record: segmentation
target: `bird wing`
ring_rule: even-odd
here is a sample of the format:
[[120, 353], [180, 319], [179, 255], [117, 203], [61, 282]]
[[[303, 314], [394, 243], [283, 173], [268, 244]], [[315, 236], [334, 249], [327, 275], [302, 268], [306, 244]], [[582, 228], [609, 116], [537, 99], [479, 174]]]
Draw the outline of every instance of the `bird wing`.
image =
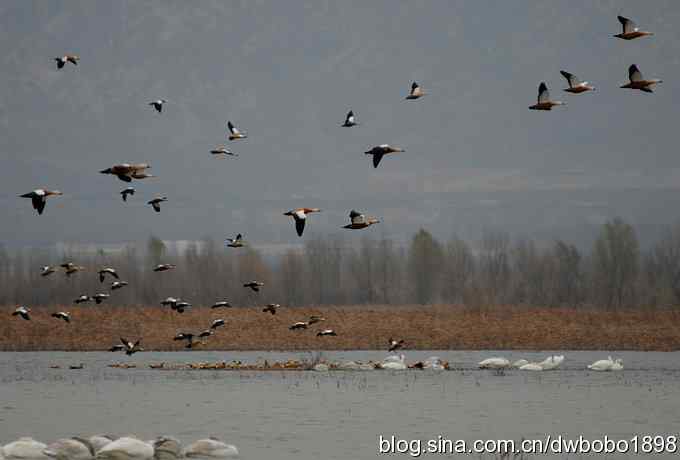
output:
[[39, 215], [43, 213], [46, 203], [44, 196], [35, 196], [33, 197], [32, 198], [32, 204], [34, 209], [37, 210]]
[[539, 86], [538, 93], [538, 98], [537, 100], [539, 104], [547, 102], [550, 100], [550, 94], [548, 89], [545, 83], [541, 82]]
[[230, 132], [235, 135], [238, 134], [240, 134], [240, 131], [235, 127], [231, 121], [228, 121], [227, 125]]
[[635, 22], [629, 19], [622, 16], [617, 16], [617, 17], [623, 28], [623, 33], [629, 33], [637, 30], [638, 28]]
[[379, 153], [374, 153], [373, 156], [373, 162], [374, 168], [377, 168], [380, 162], [384, 155], [385, 154], [381, 152]]
[[156, 212], [160, 212], [160, 206], [159, 202], [153, 201], [155, 202], [151, 202], [151, 204], [153, 208]]
[[352, 210], [349, 215], [351, 220], [352, 225], [353, 224], [361, 224], [365, 223], [365, 216], [357, 211], [356, 210]]
[[103, 283], [105, 279], [105, 272], [103, 271], [102, 270], [99, 274], [100, 283]]
[[418, 83], [414, 81], [411, 86], [411, 93], [415, 92], [415, 90], [420, 86], [417, 84]]
[[352, 110], [350, 110], [347, 114], [345, 122], [345, 124], [350, 124], [354, 123], [354, 114]]
[[639, 81], [643, 80], [643, 78], [642, 74], [638, 68], [635, 64], [632, 64], [629, 68], [629, 78], [631, 82]]
[[568, 83], [570, 87], [571, 88], [572, 88], [579, 85], [580, 84], [580, 80], [574, 75], [568, 72], [561, 70], [560, 73], [564, 76]]

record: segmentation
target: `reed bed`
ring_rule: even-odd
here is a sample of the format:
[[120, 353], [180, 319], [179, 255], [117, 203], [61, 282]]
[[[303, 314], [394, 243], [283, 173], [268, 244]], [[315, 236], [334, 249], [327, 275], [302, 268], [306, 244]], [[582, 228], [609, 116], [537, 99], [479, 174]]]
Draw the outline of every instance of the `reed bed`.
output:
[[[177, 332], [198, 332], [208, 329], [213, 319], [224, 318], [227, 325], [220, 328], [195, 350], [338, 350], [385, 349], [389, 337], [406, 340], [406, 349], [450, 349], [473, 350], [496, 349], [549, 350], [626, 350], [671, 351], [680, 349], [680, 311], [616, 311], [527, 308], [501, 306], [483, 309], [472, 309], [459, 306], [441, 305], [303, 307], [280, 308], [276, 315], [264, 313], [258, 308], [212, 309], [197, 307], [180, 314], [164, 307], [148, 306], [118, 306], [105, 304], [100, 306], [63, 306], [59, 308], [33, 308], [30, 322], [11, 316], [14, 306], [0, 306], [0, 351], [66, 350], [71, 351], [105, 350], [125, 337], [133, 341], [141, 337], [144, 350], [182, 350], [185, 343], [171, 340]], [[311, 315], [323, 315], [327, 320], [310, 326], [307, 330], [290, 331], [287, 327], [297, 321], [304, 321]], [[70, 311], [70, 324], [50, 317], [51, 313], [59, 310]], [[337, 337], [316, 337], [316, 331], [331, 327], [338, 333]]]

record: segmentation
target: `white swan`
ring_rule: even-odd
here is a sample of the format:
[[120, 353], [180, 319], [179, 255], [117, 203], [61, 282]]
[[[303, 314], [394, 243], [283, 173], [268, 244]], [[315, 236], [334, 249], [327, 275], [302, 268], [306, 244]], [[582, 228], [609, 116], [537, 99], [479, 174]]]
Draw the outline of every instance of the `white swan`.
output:
[[47, 445], [37, 441], [30, 437], [21, 437], [21, 438], [2, 447], [2, 453], [5, 459], [6, 460], [46, 460], [48, 458], [43, 452]]
[[586, 367], [591, 370], [598, 371], [616, 371], [623, 370], [623, 363], [622, 359], [617, 359], [615, 360], [610, 356], [607, 357], [609, 358], [596, 361]]
[[237, 448], [233, 445], [227, 444], [214, 437], [209, 437], [211, 438], [198, 440], [186, 447], [182, 453], [184, 457], [191, 458], [206, 458], [210, 459], [217, 458], [219, 459], [224, 458], [238, 457], [239, 453]]
[[517, 360], [512, 363], [512, 367], [520, 369], [519, 368], [526, 364], [529, 364], [529, 361], [525, 359], [520, 359], [518, 360]]
[[519, 370], [526, 371], [543, 371], [544, 367], [539, 363], [531, 362], [527, 362], [529, 363], [524, 364], [518, 368]]
[[96, 455], [96, 460], [151, 460], [154, 456], [154, 446], [141, 440], [131, 437], [122, 437], [104, 446]]
[[177, 460], [181, 452], [181, 442], [175, 438], [168, 436], [161, 436], [151, 442], [154, 449], [154, 460]]
[[381, 366], [382, 369], [399, 370], [403, 370], [407, 369], [405, 362], [405, 358], [404, 354], [400, 354], [399, 356], [393, 355], [388, 356], [382, 361]]
[[77, 437], [73, 437], [71, 438], [63, 438], [49, 444], [43, 451], [44, 454], [51, 458], [59, 460], [90, 460], [94, 458], [95, 452], [94, 448], [89, 440]]
[[553, 370], [559, 367], [564, 360], [564, 355], [554, 355], [556, 356], [551, 356], [547, 358], [543, 361], [538, 364], [545, 370]]
[[510, 367], [510, 362], [506, 358], [496, 357], [492, 358], [488, 358], [478, 363], [479, 368], [484, 369], [502, 369]]
[[92, 446], [96, 454], [100, 450], [106, 445], [114, 441], [115, 437], [110, 435], [98, 434], [90, 437], [88, 440]]

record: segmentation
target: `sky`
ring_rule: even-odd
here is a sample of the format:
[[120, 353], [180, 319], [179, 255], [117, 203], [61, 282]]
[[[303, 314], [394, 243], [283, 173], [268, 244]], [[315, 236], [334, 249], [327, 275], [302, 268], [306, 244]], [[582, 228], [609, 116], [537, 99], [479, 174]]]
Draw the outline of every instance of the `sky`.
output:
[[[663, 226], [679, 221], [680, 155], [678, 151], [680, 4], [677, 0], [640, 1], [343, 1], [203, 1], [199, 2], [41, 1], [6, 0], [0, 3], [0, 211], [0, 243], [11, 246], [49, 245], [58, 242], [114, 243], [145, 240], [151, 233], [167, 240], [220, 239], [241, 232], [254, 244], [297, 244], [315, 235], [338, 234], [353, 239], [363, 232], [341, 233], [352, 208], [383, 219], [369, 234], [405, 240], [421, 226], [443, 239], [454, 233], [474, 241], [487, 228], [545, 240], [588, 241], [602, 222], [617, 215], [634, 224], [642, 240], [653, 238]], [[99, 171], [120, 162], [149, 162], [155, 178], [133, 183], [138, 193], [124, 204], [118, 193], [128, 185]], [[634, 62], [646, 77], [664, 79], [653, 95], [619, 88]], [[42, 217], [19, 195], [39, 187], [62, 190], [64, 196], [51, 199]], [[643, 30], [653, 31], [655, 36], [626, 42], [611, 36], [620, 32], [617, 14], [634, 18]], [[323, 213], [311, 215], [302, 241], [283, 212], [299, 206], [323, 208]], [[545, 81], [554, 97], [568, 104], [549, 112], [530, 112], [540, 81]], [[402, 147], [406, 152], [384, 158], [377, 170], [363, 152], [383, 142]], [[566, 70], [595, 85], [596, 92], [570, 95], [559, 70]], [[227, 142], [225, 125], [229, 119], [249, 135], [247, 140]], [[69, 52], [81, 56], [80, 64], [57, 70], [54, 58]], [[213, 158], [208, 151], [223, 143], [239, 154], [239, 158]], [[413, 79], [428, 93], [418, 101], [404, 101]], [[145, 203], [158, 194], [169, 197], [158, 215]], [[359, 127], [340, 127], [349, 108], [355, 112]], [[162, 97], [169, 101], [159, 115], [147, 103]]]

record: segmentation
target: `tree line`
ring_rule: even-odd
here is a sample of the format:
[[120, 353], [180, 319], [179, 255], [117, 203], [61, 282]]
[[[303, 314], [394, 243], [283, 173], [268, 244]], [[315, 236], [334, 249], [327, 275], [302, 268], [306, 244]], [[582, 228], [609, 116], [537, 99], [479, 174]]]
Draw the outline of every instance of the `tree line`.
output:
[[[680, 305], [680, 225], [668, 228], [662, 238], [648, 250], [641, 250], [634, 227], [616, 217], [602, 225], [592, 248], [586, 252], [563, 240], [545, 243], [526, 238], [512, 239], [505, 231], [493, 230], [483, 232], [478, 241], [468, 242], [455, 235], [442, 242], [424, 229], [419, 230], [406, 245], [367, 233], [356, 239], [337, 235], [308, 237], [301, 248], [291, 249], [275, 257], [266, 257], [255, 247], [229, 249], [210, 239], [192, 243], [183, 252], [170, 251], [159, 238], [152, 236], [143, 249], [131, 244], [121, 251], [85, 253], [67, 249], [60, 251], [34, 248], [9, 251], [0, 246], [0, 305], [25, 304], [30, 306], [71, 304], [77, 296], [109, 291], [110, 279], [101, 284], [96, 273], [99, 267], [112, 266], [129, 285], [112, 293], [108, 303], [119, 305], [156, 305], [168, 295], [189, 301], [196, 307], [210, 305], [218, 300], [227, 300], [235, 306], [255, 306], [273, 302], [286, 306], [386, 304], [454, 304], [480, 308], [503, 305], [519, 305], [547, 307], [592, 308], [611, 310], [627, 308], [667, 308]], [[40, 266], [58, 264], [69, 260], [87, 269], [68, 278], [60, 271], [44, 278], [40, 274]], [[259, 294], [243, 288], [242, 284], [251, 280], [263, 281], [266, 285]], [[160, 263], [174, 263], [178, 268], [164, 273], [154, 273], [151, 268]]]

